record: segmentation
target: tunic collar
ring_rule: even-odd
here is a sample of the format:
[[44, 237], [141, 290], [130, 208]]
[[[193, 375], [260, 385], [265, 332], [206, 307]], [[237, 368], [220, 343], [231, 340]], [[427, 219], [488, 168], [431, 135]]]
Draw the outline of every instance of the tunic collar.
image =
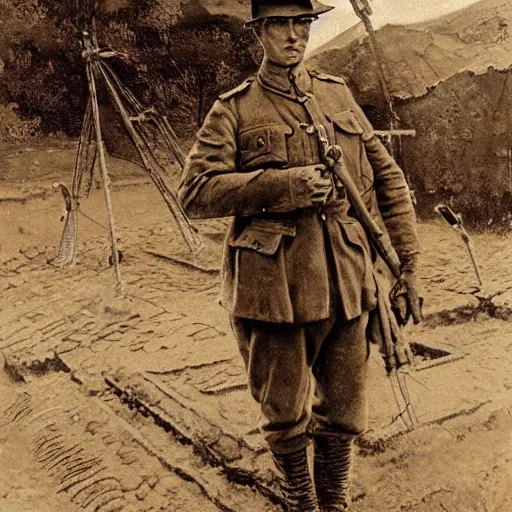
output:
[[293, 99], [298, 99], [290, 80], [291, 77], [295, 77], [295, 81], [299, 90], [303, 93], [310, 92], [312, 87], [312, 83], [311, 78], [303, 62], [292, 68], [279, 66], [270, 62], [264, 58], [258, 73], [258, 80], [262, 86], [276, 92], [284, 95]]

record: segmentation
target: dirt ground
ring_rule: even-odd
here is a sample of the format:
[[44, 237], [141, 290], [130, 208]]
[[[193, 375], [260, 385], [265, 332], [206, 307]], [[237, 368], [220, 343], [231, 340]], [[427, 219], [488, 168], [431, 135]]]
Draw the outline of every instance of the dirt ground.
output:
[[[187, 252], [165, 205], [147, 176], [122, 161], [111, 159], [112, 192], [126, 294], [116, 298], [108, 248], [103, 191], [96, 188], [81, 206], [77, 265], [60, 269], [48, 264], [57, 252], [63, 227], [64, 202], [52, 182], [71, 183], [75, 143], [55, 140], [0, 148], [0, 349], [3, 355], [0, 365], [0, 508], [1, 512], [114, 511], [152, 512], [196, 510], [250, 512], [280, 510], [273, 500], [274, 479], [264, 445], [254, 429], [257, 413], [250, 401], [226, 314], [216, 303], [220, 246], [226, 227], [225, 219], [195, 223], [207, 245], [195, 268], [177, 262], [176, 257], [187, 260]], [[503, 512], [512, 510], [512, 405], [511, 348], [512, 240], [485, 232], [473, 235], [475, 250], [486, 286], [479, 292], [464, 242], [450, 227], [440, 221], [419, 224], [423, 248], [421, 278], [425, 299], [425, 323], [408, 330], [419, 365], [407, 378], [422, 427], [406, 432], [393, 410], [390, 388], [379, 355], [372, 353], [372, 410], [369, 434], [359, 441], [354, 476], [354, 512], [396, 511]]]

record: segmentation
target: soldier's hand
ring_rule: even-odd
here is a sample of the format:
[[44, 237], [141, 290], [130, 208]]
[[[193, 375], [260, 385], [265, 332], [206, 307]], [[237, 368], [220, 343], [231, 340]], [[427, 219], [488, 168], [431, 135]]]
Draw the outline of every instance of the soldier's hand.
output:
[[414, 271], [404, 271], [392, 290], [390, 300], [391, 298], [392, 309], [399, 325], [403, 326], [407, 323], [411, 315], [416, 325], [422, 320], [422, 309], [423, 299], [420, 294], [416, 280]]
[[289, 169], [291, 178], [291, 189], [293, 201], [296, 208], [305, 208], [324, 204], [332, 190], [332, 182], [329, 176], [325, 176], [327, 169], [325, 165], [321, 164], [308, 165], [310, 166], [297, 167]]

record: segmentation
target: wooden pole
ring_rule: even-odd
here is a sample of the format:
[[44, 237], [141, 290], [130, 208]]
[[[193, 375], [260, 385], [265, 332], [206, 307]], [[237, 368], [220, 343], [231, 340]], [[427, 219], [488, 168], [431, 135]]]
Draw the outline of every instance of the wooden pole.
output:
[[103, 183], [104, 193], [106, 203], [108, 222], [110, 246], [116, 283], [116, 293], [121, 296], [124, 292], [124, 286], [120, 270], [119, 255], [117, 248], [117, 244], [116, 229], [110, 192], [110, 179], [108, 173], [105, 154], [104, 144], [102, 136], [96, 83], [95, 78], [95, 67], [92, 59], [93, 53], [98, 50], [92, 46], [89, 34], [84, 34], [84, 47], [86, 59], [86, 68], [92, 107], [93, 118], [94, 122], [100, 171]]
[[[390, 118], [389, 127], [392, 132], [395, 128], [395, 121], [398, 121], [394, 106], [393, 100], [390, 93], [384, 71], [384, 60], [382, 52], [377, 40], [370, 18], [372, 12], [367, 0], [350, 0], [356, 15], [360, 18], [364, 25], [369, 37], [371, 50], [377, 63], [377, 73], [384, 99], [390, 111]], [[394, 143], [392, 137], [389, 140], [389, 147], [392, 158], [396, 158]]]
[[156, 170], [159, 166], [150, 155], [144, 149], [144, 143], [142, 139], [135, 129], [128, 113], [122, 102], [116, 89], [110, 78], [100, 62], [99, 67], [108, 88], [114, 100], [117, 109], [125, 126], [137, 149], [145, 166], [146, 170], [164, 199], [176, 221], [185, 241], [189, 248], [190, 252], [195, 253], [199, 252], [204, 246], [200, 237], [196, 232], [178, 202], [170, 191], [162, 178]]

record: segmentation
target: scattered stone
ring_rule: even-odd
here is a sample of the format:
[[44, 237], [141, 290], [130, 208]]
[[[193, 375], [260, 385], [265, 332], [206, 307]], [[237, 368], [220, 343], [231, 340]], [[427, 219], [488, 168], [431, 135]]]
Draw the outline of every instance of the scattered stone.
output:
[[40, 253], [40, 252], [37, 247], [31, 247], [31, 248], [24, 250], [20, 251], [27, 259], [32, 260], [37, 257]]
[[17, 257], [9, 260], [6, 263], [7, 270], [10, 272], [14, 272], [18, 270], [20, 268], [25, 266], [26, 265], [25, 261], [22, 260], [22, 258]]
[[241, 459], [242, 455], [241, 453], [240, 446], [237, 440], [229, 436], [222, 434], [214, 445], [211, 446], [212, 450], [225, 460], [231, 462]]
[[11, 287], [17, 288], [25, 283], [25, 279], [23, 277], [19, 276], [15, 276], [14, 277], [10, 277], [7, 281]]
[[[138, 461], [138, 457], [134, 454], [134, 452], [133, 448], [129, 446], [124, 445], [122, 446], [121, 446], [117, 452], [117, 456], [121, 459], [123, 465], [130, 465]], [[149, 491], [149, 486], [148, 489]]]
[[90, 338], [90, 334], [86, 334], [81, 332], [73, 332], [64, 338], [64, 341], [68, 341], [72, 342], [81, 343], [86, 341]]
[[112, 346], [112, 342], [109, 341], [105, 339], [100, 339], [91, 343], [90, 349], [94, 352], [102, 352], [106, 351]]
[[46, 253], [39, 253], [38, 255], [31, 260], [31, 264], [30, 267], [31, 269], [38, 268], [42, 267], [47, 264], [49, 259]]
[[123, 337], [121, 333], [111, 333], [113, 334], [109, 334], [105, 339], [112, 342], [120, 341], [122, 338]]
[[2, 279], [1, 281], [0, 279], [0, 292], [1, 292], [5, 291], [11, 287], [11, 284], [6, 279]]
[[147, 479], [147, 483], [151, 489], [154, 489], [158, 483], [159, 481], [159, 477], [155, 475], [152, 476]]
[[135, 494], [135, 495], [139, 501], [144, 501], [146, 498], [150, 490], [150, 488], [147, 482], [145, 480], [137, 490]]
[[69, 341], [60, 344], [56, 349], [56, 353], [59, 354], [63, 354], [71, 351], [77, 348], [78, 346], [75, 342]]

